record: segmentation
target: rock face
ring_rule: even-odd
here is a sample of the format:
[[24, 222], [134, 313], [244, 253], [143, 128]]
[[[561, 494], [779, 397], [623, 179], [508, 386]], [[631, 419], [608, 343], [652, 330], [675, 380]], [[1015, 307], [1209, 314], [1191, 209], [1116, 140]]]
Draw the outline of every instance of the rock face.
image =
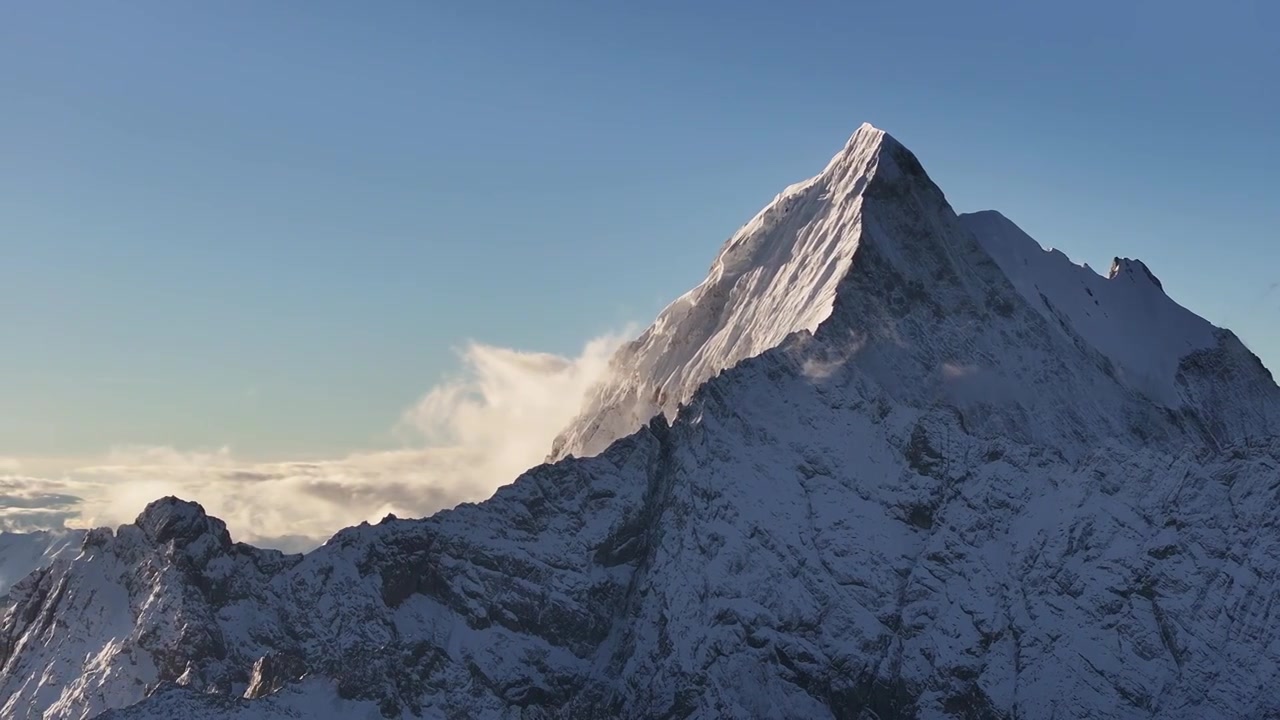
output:
[[282, 631], [269, 609], [258, 607], [261, 587], [302, 558], [231, 542], [224, 523], [206, 515], [198, 505], [168, 497], [150, 504], [133, 525], [89, 531], [77, 556], [60, 558], [12, 587], [0, 624], [1, 717], [83, 717], [136, 702], [163, 680], [218, 693], [230, 692], [244, 670], [281, 638], [273, 633]]
[[0, 622], [0, 716], [57, 718], [284, 717], [577, 718], [1259, 718], [1280, 716], [1280, 388], [1238, 340], [1172, 303], [1144, 264], [1121, 260], [1108, 280], [1042, 249], [998, 214], [956, 216], [914, 156], [889, 136], [864, 125], [820, 176], [787, 190], [725, 245], [706, 282], [664, 311], [655, 325], [617, 356], [615, 372], [552, 451], [562, 461], [534, 468], [489, 500], [418, 519], [347, 528], [307, 556], [287, 556], [232, 543], [223, 525], [189, 502], [158, 500], [131, 526], [91, 534], [79, 558], [58, 561], [15, 586]]

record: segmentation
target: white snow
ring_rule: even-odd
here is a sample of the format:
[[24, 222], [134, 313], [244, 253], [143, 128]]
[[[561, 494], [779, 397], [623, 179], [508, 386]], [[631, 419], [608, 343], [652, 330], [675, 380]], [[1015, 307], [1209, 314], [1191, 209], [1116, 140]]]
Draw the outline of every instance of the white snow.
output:
[[128, 639], [138, 631], [122, 577], [130, 568], [114, 555], [90, 552], [79, 555], [74, 561], [60, 560], [52, 567], [55, 573], [74, 564], [76, 575], [74, 584], [62, 574], [51, 587], [51, 595], [60, 599], [56, 609], [59, 616], [75, 619], [74, 624], [62, 621], [43, 626], [43, 631], [24, 634], [6, 671], [7, 675], [20, 681], [3, 686], [5, 702], [0, 707], [0, 718], [91, 717], [108, 709], [126, 705], [143, 698], [147, 685], [155, 681], [155, 669], [146, 653], [137, 653]]
[[1063, 252], [1045, 249], [1008, 219], [994, 210], [961, 215], [960, 221], [971, 230], [1027, 301], [1056, 327], [1074, 331], [1113, 362], [1122, 380], [1162, 404], [1176, 408], [1181, 402], [1174, 382], [1179, 362], [1187, 353], [1212, 347], [1216, 342], [1213, 325], [1171, 300], [1155, 278], [1140, 261], [1117, 258], [1108, 277], [1101, 276], [1088, 267], [1075, 264]]

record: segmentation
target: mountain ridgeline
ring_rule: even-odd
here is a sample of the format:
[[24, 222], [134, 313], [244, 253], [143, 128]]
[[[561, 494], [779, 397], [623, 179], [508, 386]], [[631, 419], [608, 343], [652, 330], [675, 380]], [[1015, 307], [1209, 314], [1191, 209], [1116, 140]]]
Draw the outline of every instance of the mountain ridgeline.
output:
[[78, 555], [61, 557], [13, 586], [0, 621], [0, 715], [6, 718], [699, 718], [1179, 718], [1280, 718], [1280, 388], [1238, 338], [1177, 305], [1143, 262], [1118, 258], [1107, 278], [1043, 248], [997, 212], [957, 216], [914, 156], [886, 133], [864, 124], [818, 176], [788, 188], [726, 243], [703, 283], [676, 301], [613, 359], [611, 372], [550, 450], [551, 457], [487, 499], [423, 518], [347, 528], [307, 555], [286, 555], [233, 542], [222, 523], [195, 504], [169, 497], [150, 504], [134, 525], [90, 531]]

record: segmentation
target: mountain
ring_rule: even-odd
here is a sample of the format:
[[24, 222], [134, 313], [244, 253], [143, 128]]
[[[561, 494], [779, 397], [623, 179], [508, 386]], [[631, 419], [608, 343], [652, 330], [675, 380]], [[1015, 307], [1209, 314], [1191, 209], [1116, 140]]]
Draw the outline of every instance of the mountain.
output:
[[0, 619], [0, 713], [5, 718], [338, 717], [522, 718], [1280, 718], [1280, 394], [1270, 374], [1239, 340], [1175, 305], [1144, 263], [1120, 259], [1106, 279], [1042, 249], [997, 213], [957, 216], [911, 152], [885, 133], [864, 124], [820, 175], [786, 190], [724, 245], [705, 282], [664, 310], [654, 325], [615, 357], [612, 374], [556, 442], [551, 458], [485, 500], [412, 521], [393, 518], [344, 530], [311, 554], [287, 555], [232, 542], [224, 525], [195, 504], [169, 497], [150, 504], [133, 525], [90, 532], [78, 557], [60, 559], [14, 586]]
[[84, 537], [84, 530], [46, 530], [22, 533], [0, 531], [0, 596], [5, 595], [11, 586], [38, 568], [47, 566], [57, 558], [69, 554], [74, 554]]
[[1208, 437], [1220, 444], [1256, 438], [1262, 441], [1280, 433], [1280, 424], [1270, 371], [1230, 332], [1217, 328], [1167, 297], [1159, 280], [1141, 261], [1116, 257], [1106, 278], [1073, 263], [1060, 252], [1046, 251], [999, 212], [985, 211], [960, 217], [1026, 300], [1054, 326], [1070, 337], [1074, 334], [1105, 355], [1113, 371], [1127, 385], [1166, 407], [1178, 410], [1194, 420], [1206, 421]]
[[661, 412], [670, 419], [707, 379], [742, 360], [772, 349], [794, 332], [815, 330], [832, 313], [839, 283], [847, 275], [862, 236], [862, 190], [875, 169], [884, 133], [864, 124], [820, 175], [789, 187], [726, 242], [703, 283], [672, 303], [638, 339], [621, 349], [613, 361], [612, 381], [601, 385], [588, 401], [583, 414], [556, 439], [550, 460], [572, 455], [594, 455]]

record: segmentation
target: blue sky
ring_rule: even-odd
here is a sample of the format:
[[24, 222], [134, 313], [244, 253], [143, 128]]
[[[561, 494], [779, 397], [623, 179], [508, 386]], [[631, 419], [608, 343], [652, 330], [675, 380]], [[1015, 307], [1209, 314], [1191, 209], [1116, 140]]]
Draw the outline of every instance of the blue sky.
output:
[[587, 339], [652, 315], [701, 278], [720, 243], [785, 185], [815, 173], [864, 119], [886, 129], [914, 150], [959, 211], [999, 208], [1040, 241], [1105, 271], [1113, 255], [1142, 257], [1178, 301], [1238, 333], [1273, 368], [1280, 366], [1280, 175], [1279, 10], [1264, 2], [882, 3], [707, 2], [242, 2], [30, 3], [8, 7], [0, 32], [0, 318], [7, 336], [0, 362], [0, 457], [89, 458], [120, 444], [232, 449], [258, 459], [317, 457], [398, 444], [393, 428], [402, 411], [459, 366], [455, 350], [471, 339], [506, 347], [574, 355]]

